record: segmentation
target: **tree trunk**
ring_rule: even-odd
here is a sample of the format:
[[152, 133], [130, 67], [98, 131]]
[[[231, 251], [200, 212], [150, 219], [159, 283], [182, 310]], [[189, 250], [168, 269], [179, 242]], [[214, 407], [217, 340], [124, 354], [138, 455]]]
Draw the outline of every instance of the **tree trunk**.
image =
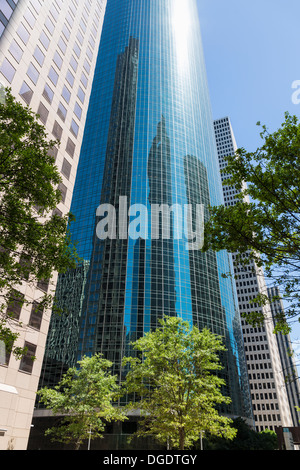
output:
[[185, 440], [185, 432], [183, 427], [180, 427], [179, 430], [179, 446], [180, 450], [184, 450]]

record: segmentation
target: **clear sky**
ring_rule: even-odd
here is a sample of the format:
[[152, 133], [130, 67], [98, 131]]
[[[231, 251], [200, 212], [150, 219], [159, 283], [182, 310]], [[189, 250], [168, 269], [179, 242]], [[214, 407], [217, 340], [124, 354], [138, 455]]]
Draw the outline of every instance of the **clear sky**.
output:
[[[300, 104], [293, 104], [292, 95], [296, 90], [292, 88], [293, 81], [300, 80], [300, 0], [197, 0], [198, 4], [204, 51], [214, 120], [228, 115], [231, 120], [238, 147], [243, 147], [250, 151], [254, 150], [262, 143], [259, 135], [260, 129], [256, 125], [258, 120], [267, 126], [270, 131], [275, 131], [284, 120], [284, 114], [287, 110], [292, 114], [300, 117]], [[295, 352], [299, 354], [296, 360], [300, 362], [300, 346], [297, 341], [300, 337], [300, 325], [296, 325], [291, 335]]]

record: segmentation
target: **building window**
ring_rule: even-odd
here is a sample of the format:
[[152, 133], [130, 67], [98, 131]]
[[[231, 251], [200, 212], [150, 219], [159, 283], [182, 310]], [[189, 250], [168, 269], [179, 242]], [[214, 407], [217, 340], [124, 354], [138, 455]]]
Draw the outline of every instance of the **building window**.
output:
[[62, 172], [63, 175], [68, 179], [69, 179], [71, 171], [71, 164], [65, 159], [64, 159], [61, 172]]
[[56, 138], [56, 139], [61, 140], [63, 130], [61, 126], [56, 122], [58, 121], [55, 121], [52, 132], [53, 134]]
[[50, 34], [52, 35], [54, 31], [55, 27], [53, 23], [49, 17], [48, 16], [45, 22], [45, 25]]
[[82, 88], [79, 85], [78, 93], [77, 95], [79, 99], [83, 104], [85, 99], [85, 94]]
[[58, 115], [62, 120], [64, 123], [67, 114], [67, 110], [66, 109], [60, 101], [57, 112]]
[[9, 351], [4, 342], [5, 341], [0, 340], [0, 365], [4, 365], [7, 366], [9, 362], [11, 352]]
[[58, 42], [58, 46], [63, 54], [65, 54], [67, 47], [66, 43], [65, 42], [61, 36]]
[[13, 10], [9, 4], [10, 3], [6, 0], [2, 0], [0, 6], [1, 11], [7, 20], [9, 20], [12, 14]]
[[30, 104], [33, 94], [33, 92], [29, 86], [28, 86], [26, 82], [23, 82], [19, 93], [20, 95], [28, 105]]
[[28, 9], [24, 16], [24, 18], [27, 22], [31, 28], [33, 28], [35, 24], [36, 20], [35, 16], [32, 13], [29, 9]]
[[69, 40], [70, 36], [70, 34], [71, 34], [69, 29], [64, 23], [63, 29], [62, 27], [62, 32], [67, 40]]
[[24, 304], [24, 295], [17, 291], [17, 290], [13, 289], [8, 301], [8, 305], [7, 307], [6, 314], [14, 319], [18, 320], [19, 319], [23, 304]]
[[37, 286], [39, 289], [46, 293], [48, 290], [49, 284], [49, 280], [40, 280], [39, 282], [38, 280]]
[[25, 342], [24, 347], [27, 351], [25, 355], [23, 356], [20, 364], [20, 368], [19, 370], [24, 372], [31, 373], [32, 372], [35, 356], [36, 350], [36, 346], [31, 343], [27, 342]]
[[84, 86], [86, 88], [88, 83], [88, 79], [84, 73], [82, 72], [81, 78], [81, 82]]
[[62, 95], [66, 102], [69, 103], [71, 95], [71, 93], [66, 86], [64, 86], [62, 91]]
[[39, 107], [37, 113], [39, 115], [40, 119], [43, 124], [46, 124], [48, 118], [49, 112], [48, 110], [42, 102], [40, 102]]
[[69, 138], [68, 139], [66, 148], [66, 152], [73, 158], [75, 150], [75, 145], [73, 141]]
[[44, 62], [45, 56], [44, 54], [38, 46], [37, 46], [34, 53], [34, 57], [40, 66], [42, 66]]
[[79, 131], [79, 127], [77, 123], [76, 123], [73, 118], [72, 120], [70, 129], [74, 136], [77, 137]]
[[43, 97], [51, 104], [53, 99], [54, 93], [50, 87], [46, 84], [45, 83], [45, 87], [43, 93]]
[[43, 308], [38, 302], [34, 301], [33, 303], [29, 321], [29, 326], [30, 326], [38, 330], [40, 330], [41, 325], [42, 321], [43, 313]]
[[28, 68], [27, 73], [28, 76], [32, 81], [35, 85], [37, 82], [39, 77], [39, 73], [35, 66], [31, 63], [30, 64]]
[[4, 59], [0, 71], [8, 81], [10, 83], [11, 83], [14, 77], [16, 70], [12, 65], [7, 59]]
[[54, 56], [53, 60], [56, 65], [59, 69], [61, 69], [62, 63], [63, 62], [62, 58], [57, 51], [56, 51], [54, 55]]
[[48, 155], [53, 157], [54, 161], [56, 161], [57, 156], [58, 152], [58, 148], [56, 147], [52, 147], [52, 148], [48, 150]]
[[21, 59], [23, 54], [23, 50], [22, 49], [15, 40], [13, 40], [10, 46], [9, 51], [17, 62], [19, 63]]
[[18, 28], [17, 33], [18, 35], [25, 45], [26, 45], [29, 39], [30, 35], [28, 31], [25, 26], [21, 23], [19, 27]]
[[54, 85], [56, 86], [58, 81], [58, 74], [54, 69], [51, 65], [48, 76]]
[[66, 79], [70, 85], [72, 87], [73, 87], [74, 81], [74, 76], [69, 69], [66, 76]]
[[80, 120], [82, 115], [82, 109], [77, 102], [76, 102], [74, 110], [74, 112], [78, 119]]
[[61, 194], [61, 202], [63, 202], [64, 204], [66, 197], [67, 191], [67, 187], [62, 183], [60, 183], [58, 187], [59, 190]]
[[77, 71], [78, 63], [74, 57], [75, 56], [72, 56], [70, 62], [70, 64], [72, 68], [74, 71], [75, 72]]

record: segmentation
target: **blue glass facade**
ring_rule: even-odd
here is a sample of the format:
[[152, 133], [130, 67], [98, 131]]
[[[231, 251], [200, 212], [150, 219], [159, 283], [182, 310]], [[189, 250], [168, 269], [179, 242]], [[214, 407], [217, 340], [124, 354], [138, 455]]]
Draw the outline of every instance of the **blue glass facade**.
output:
[[235, 293], [231, 280], [222, 277], [231, 270], [231, 260], [226, 252], [204, 254], [197, 250], [187, 250], [186, 237], [175, 237], [175, 219], [170, 219], [169, 238], [163, 239], [161, 218], [157, 220], [156, 228], [160, 236], [156, 239], [142, 232], [136, 237], [121, 237], [118, 225], [116, 239], [100, 240], [95, 229], [100, 218], [95, 215], [99, 204], [110, 204], [116, 208], [116, 220], [120, 222], [120, 196], [127, 202], [127, 209], [138, 203], [146, 208], [150, 221], [153, 204], [177, 205], [182, 208], [188, 204], [204, 204], [206, 217], [209, 204], [215, 205], [223, 202], [222, 190], [200, 33], [196, 0], [108, 0], [106, 13], [71, 210], [77, 219], [72, 228], [72, 236], [81, 257], [89, 264], [78, 345], [78, 357], [100, 351], [114, 363], [115, 373], [122, 375], [120, 364], [121, 358], [130, 351], [129, 343], [156, 326], [158, 318], [164, 315], [175, 315], [223, 336], [228, 350], [224, 359], [224, 376], [228, 393], [233, 399], [229, 412], [237, 415], [250, 416], [248, 389], [240, 324]]

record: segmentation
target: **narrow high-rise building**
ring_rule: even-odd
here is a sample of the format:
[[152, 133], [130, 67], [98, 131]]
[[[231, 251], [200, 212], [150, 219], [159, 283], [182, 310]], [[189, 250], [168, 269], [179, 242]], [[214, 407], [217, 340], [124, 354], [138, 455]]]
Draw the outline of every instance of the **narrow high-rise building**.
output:
[[[245, 352], [250, 386], [252, 404], [256, 428], [259, 432], [265, 429], [275, 430], [275, 426], [293, 426], [293, 418], [294, 410], [290, 407], [285, 380], [284, 368], [281, 357], [284, 352], [277, 341], [274, 331], [274, 324], [270, 304], [262, 307], [250, 301], [256, 298], [259, 293], [269, 295], [263, 271], [251, 260], [245, 268], [236, 262], [236, 254], [233, 255], [235, 279], [240, 313], [249, 313], [253, 311], [263, 311], [265, 319], [263, 326], [254, 328], [242, 319]], [[225, 156], [234, 154], [238, 148], [236, 142], [230, 120], [226, 117], [214, 121], [215, 134], [217, 145], [220, 169], [225, 171], [222, 175], [222, 181], [227, 180]], [[223, 185], [225, 206], [234, 205], [237, 201], [237, 192], [234, 187]]]
[[[252, 419], [240, 321], [234, 285], [221, 275], [232, 268], [231, 258], [226, 252], [205, 254], [200, 251], [203, 236], [202, 217], [207, 218], [209, 204], [221, 204], [223, 198], [202, 46], [196, 0], [108, 0], [95, 75], [71, 208], [76, 220], [71, 233], [79, 254], [90, 267], [84, 280], [85, 294], [81, 309], [78, 313], [80, 324], [76, 359], [99, 352], [113, 362], [113, 373], [123, 380], [122, 357], [132, 353], [131, 343], [158, 325], [158, 320], [164, 316], [177, 316], [201, 328], [206, 327], [223, 338], [227, 348], [222, 360], [224, 367], [221, 375], [225, 380], [224, 394], [232, 398], [232, 403], [219, 411], [227, 414]], [[66, 342], [65, 351], [55, 349], [57, 344], [63, 344], [54, 336], [67, 334], [63, 324], [54, 323], [50, 332], [40, 386], [53, 385], [57, 377], [56, 371], [71, 366], [74, 356], [68, 350], [70, 342]], [[73, 273], [76, 286], [78, 277]]]
[[[56, 0], [52, 1], [34, 0], [5, 0], [0, 3], [0, 81], [3, 87], [9, 86], [17, 99], [38, 114], [51, 140], [60, 140], [60, 146], [53, 151], [57, 166], [62, 176], [60, 187], [63, 199], [56, 209], [56, 213], [65, 215], [69, 212], [92, 83], [106, 4], [106, 0]], [[43, 358], [51, 311], [39, 312], [38, 319], [30, 305], [25, 305], [15, 312], [15, 319], [25, 325], [23, 329], [16, 329], [19, 334], [17, 345], [28, 348], [28, 355], [21, 360], [8, 356], [0, 345], [0, 449], [26, 450]], [[42, 283], [34, 287], [24, 282], [20, 288], [21, 293], [30, 302], [38, 302], [44, 292], [55, 291], [57, 276], [54, 272], [50, 285]], [[32, 355], [37, 358], [32, 362]]]
[[[282, 366], [283, 375], [285, 379], [285, 381], [294, 427], [298, 427], [300, 419], [300, 388], [299, 375], [297, 369], [297, 365], [295, 361], [294, 350], [290, 335], [279, 332], [276, 335]], [[268, 296], [270, 300], [271, 311], [274, 324], [274, 328], [276, 326], [278, 319], [285, 315], [285, 310], [280, 290], [277, 286], [267, 287]]]

